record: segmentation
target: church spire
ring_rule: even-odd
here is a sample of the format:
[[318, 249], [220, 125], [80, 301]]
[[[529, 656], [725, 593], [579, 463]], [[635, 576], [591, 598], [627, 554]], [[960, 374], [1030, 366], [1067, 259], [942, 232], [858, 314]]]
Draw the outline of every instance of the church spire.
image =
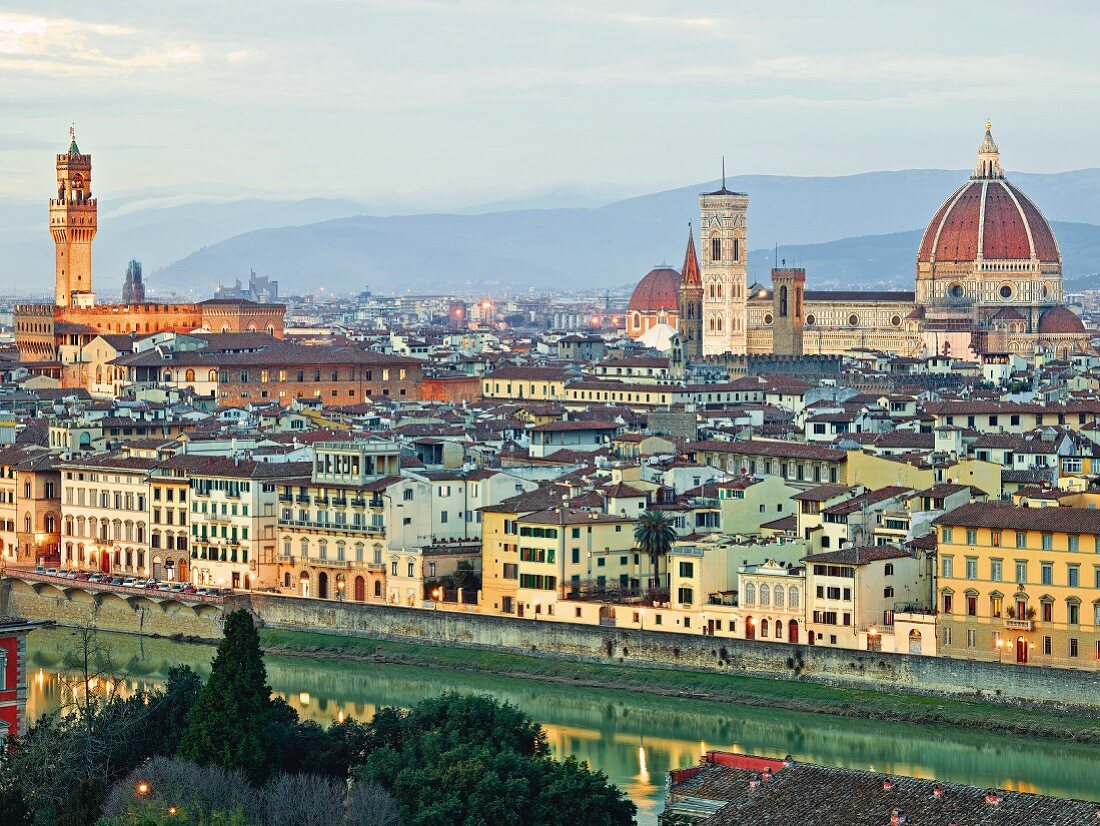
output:
[[999, 158], [999, 149], [991, 134], [991, 122], [987, 119], [985, 133], [983, 139], [978, 148], [978, 160], [972, 178], [977, 179], [998, 179], [1003, 178], [1003, 170], [1000, 165]]
[[681, 288], [697, 287], [701, 288], [701, 275], [695, 248], [692, 228], [689, 222], [689, 234], [684, 262], [681, 274]]

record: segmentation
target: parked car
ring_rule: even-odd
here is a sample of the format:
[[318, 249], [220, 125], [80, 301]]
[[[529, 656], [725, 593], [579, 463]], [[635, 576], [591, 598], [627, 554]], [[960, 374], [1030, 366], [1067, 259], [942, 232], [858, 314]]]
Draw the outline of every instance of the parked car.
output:
[[45, 574], [46, 570], [44, 566], [39, 565], [35, 567], [35, 573], [38, 574]]
[[57, 576], [59, 571], [55, 568], [51, 568], [46, 569], [46, 574], [52, 576]]
[[204, 596], [209, 594], [209, 590], [204, 587], [200, 587], [195, 590], [196, 595], [204, 595]]
[[170, 591], [177, 593], [181, 592], [184, 586], [180, 583], [173, 583], [170, 587]]
[[197, 590], [194, 585], [188, 584], [182, 588], [182, 593], [191, 594], [196, 594]]
[[126, 587], [133, 587], [136, 581], [133, 577], [128, 577], [123, 579], [122, 585]]
[[157, 584], [157, 591], [170, 591], [171, 587], [169, 583], [165, 582]]
[[78, 581], [89, 581], [91, 577], [91, 574], [87, 572], [81, 572], [76, 575], [75, 579]]
[[115, 577], [111, 579], [110, 584], [114, 586], [118, 586], [122, 585], [123, 581], [122, 577]]

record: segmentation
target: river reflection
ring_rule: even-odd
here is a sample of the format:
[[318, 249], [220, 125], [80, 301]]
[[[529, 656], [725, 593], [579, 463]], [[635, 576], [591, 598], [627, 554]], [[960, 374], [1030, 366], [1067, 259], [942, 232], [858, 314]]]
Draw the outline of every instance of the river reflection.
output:
[[[637, 802], [641, 826], [652, 826], [662, 805], [666, 772], [695, 763], [705, 750], [714, 748], [780, 757], [789, 753], [797, 759], [965, 783], [1089, 799], [1100, 799], [1100, 779], [1095, 770], [1100, 748], [1039, 739], [742, 707], [725, 703], [654, 697], [627, 692], [583, 688], [436, 669], [312, 659], [269, 655], [266, 660], [271, 687], [305, 718], [326, 722], [346, 716], [367, 720], [380, 705], [408, 706], [447, 690], [489, 694], [517, 705], [542, 724], [556, 755], [571, 754], [602, 770]], [[116, 634], [101, 634], [125, 677], [123, 692], [162, 683], [172, 665], [185, 662], [207, 677], [213, 648]], [[65, 628], [36, 631], [28, 639], [29, 711], [31, 718], [60, 707], [60, 685], [56, 676], [73, 641]]]

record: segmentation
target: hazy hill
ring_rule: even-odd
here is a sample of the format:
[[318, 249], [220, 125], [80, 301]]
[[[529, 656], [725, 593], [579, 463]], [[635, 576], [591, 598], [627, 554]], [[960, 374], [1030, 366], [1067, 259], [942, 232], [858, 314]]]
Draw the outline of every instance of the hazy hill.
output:
[[[593, 206], [601, 200], [595, 193], [575, 189], [469, 207], [454, 214], [366, 216], [364, 205], [343, 199], [271, 200], [177, 203], [140, 194], [103, 203], [95, 254], [98, 291], [117, 292], [127, 259], [142, 259], [152, 288], [206, 294], [216, 285], [246, 274], [251, 268], [282, 281], [284, 291], [307, 291], [323, 285], [338, 291], [359, 290], [366, 284], [378, 290], [427, 291], [460, 285], [559, 286], [567, 288], [631, 284], [656, 263], [680, 264], [688, 221], [697, 219], [697, 193], [717, 187], [713, 181]], [[779, 243], [779, 256], [806, 266], [813, 284], [856, 283], [870, 287], [909, 282], [916, 245], [915, 233], [969, 173], [959, 170], [907, 170], [836, 177], [735, 176], [728, 179], [729, 188], [750, 193], [749, 236], [754, 276], [765, 275]], [[1011, 176], [1055, 223], [1060, 238], [1069, 278], [1100, 272], [1096, 225], [1100, 225], [1100, 169]], [[45, 204], [0, 203], [0, 290], [49, 291], [54, 254], [45, 227]]]

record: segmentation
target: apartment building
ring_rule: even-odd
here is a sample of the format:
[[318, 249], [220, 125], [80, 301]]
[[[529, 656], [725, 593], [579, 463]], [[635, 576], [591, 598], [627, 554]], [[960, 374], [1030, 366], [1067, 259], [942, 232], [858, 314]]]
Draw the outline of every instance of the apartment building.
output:
[[941, 654], [961, 658], [1093, 669], [1100, 668], [1100, 546], [1100, 511], [1091, 507], [1019, 508], [1006, 503], [981, 502], [965, 505], [937, 518], [939, 569], [937, 585], [939, 644]]
[[[150, 499], [149, 478], [157, 460], [111, 453], [57, 463], [61, 484], [61, 567], [148, 578], [152, 572], [149, 542]], [[165, 578], [184, 579], [187, 571], [186, 560], [181, 560], [174, 571], [165, 571]]]
[[[907, 602], [907, 594], [918, 589], [922, 580], [921, 560], [906, 548], [884, 545], [848, 548], [805, 556], [807, 643], [856, 649], [881, 650], [886, 637], [882, 632], [883, 627], [892, 627], [894, 609]], [[926, 632], [934, 634], [934, 625], [930, 617], [927, 630], [914, 629], [914, 640], [920, 640]]]
[[185, 574], [190, 554], [190, 511], [189, 507], [190, 471], [208, 463], [208, 458], [185, 454], [164, 459], [150, 470], [149, 486], [150, 490], [150, 534], [151, 572], [154, 579], [161, 580], [176, 578], [181, 572]]
[[742, 567], [738, 578], [740, 605], [743, 615], [743, 638], [751, 640], [772, 641], [798, 644], [807, 642], [806, 617], [806, 568], [802, 565], [786, 565], [770, 558], [762, 564]]
[[189, 488], [192, 580], [195, 584], [246, 589], [276, 587], [278, 580], [276, 552], [277, 510], [277, 484], [289, 479], [308, 478], [310, 463], [290, 462], [270, 463], [232, 457], [207, 457], [207, 464], [192, 469]]
[[11, 445], [0, 449], [0, 558], [8, 565], [32, 565], [40, 561], [53, 561], [57, 560], [61, 526], [60, 505], [60, 474], [55, 465], [55, 458], [48, 449], [35, 445]]
[[[416, 485], [408, 485], [400, 475], [400, 453], [396, 444], [386, 441], [333, 442], [316, 443], [312, 464], [304, 475], [281, 479], [278, 486], [278, 585], [284, 592], [309, 597], [383, 602], [386, 598], [386, 566], [391, 535], [409, 529], [415, 517], [402, 515], [416, 506]], [[427, 497], [427, 485], [420, 484], [422, 499]]]

